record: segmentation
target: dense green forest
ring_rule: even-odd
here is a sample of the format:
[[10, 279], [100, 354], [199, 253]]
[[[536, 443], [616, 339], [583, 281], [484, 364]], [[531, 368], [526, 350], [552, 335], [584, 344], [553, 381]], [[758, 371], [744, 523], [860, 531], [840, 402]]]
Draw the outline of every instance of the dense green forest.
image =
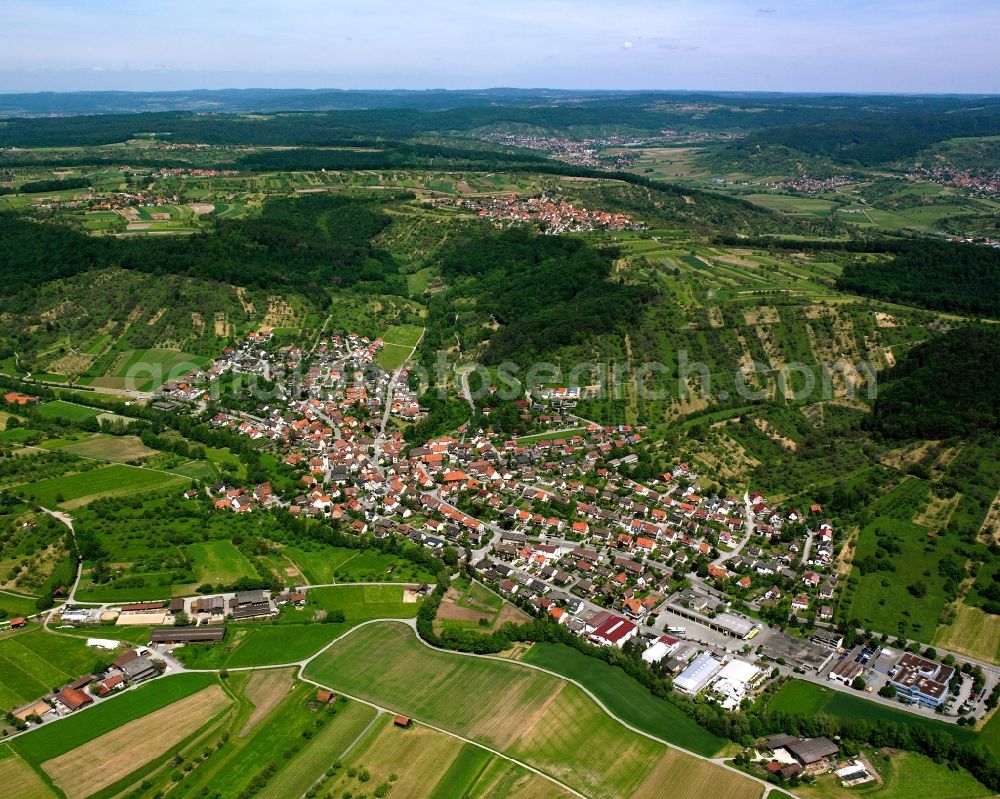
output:
[[957, 328], [913, 348], [886, 376], [887, 382], [881, 386], [868, 423], [878, 432], [892, 439], [944, 439], [955, 436], [967, 436], [1000, 430], [1000, 374], [994, 366], [1000, 361], [1000, 330], [996, 326], [977, 325]]
[[839, 288], [894, 302], [920, 305], [932, 309], [1000, 318], [1000, 250], [986, 247], [927, 241], [901, 243], [894, 247], [894, 257], [872, 263], [862, 258], [847, 266], [838, 280]]
[[495, 149], [459, 147], [425, 144], [390, 143], [372, 141], [360, 149], [355, 141], [353, 149], [337, 148], [318, 149], [310, 148], [258, 151], [242, 157], [235, 164], [239, 169], [255, 171], [272, 171], [338, 169], [380, 169], [449, 166], [463, 168], [497, 169], [512, 166], [534, 166], [553, 163], [545, 157], [528, 153], [512, 152]]
[[819, 124], [792, 125], [767, 128], [722, 148], [714, 156], [717, 162], [737, 168], [748, 163], [752, 163], [761, 151], [771, 148], [784, 148], [802, 155], [829, 159], [840, 164], [867, 167], [911, 159], [922, 150], [945, 140], [962, 137], [989, 136], [1000, 134], [1000, 110], [995, 103], [980, 105], [943, 113], [897, 113], [871, 114], [851, 119], [828, 118]]
[[[444, 343], [478, 328], [489, 338], [482, 360], [493, 365], [508, 359], [525, 365], [563, 345], [584, 341], [593, 335], [624, 335], [643, 305], [658, 298], [656, 290], [648, 286], [627, 285], [609, 280], [617, 252], [612, 248], [596, 248], [581, 239], [535, 235], [522, 227], [500, 232], [485, 226], [448, 242], [439, 255], [439, 265], [451, 288], [435, 296], [429, 307], [432, 324], [430, 346]], [[457, 328], [454, 308], [466, 306], [473, 299], [478, 326], [470, 319]], [[501, 326], [495, 333], [483, 325], [491, 320]]]
[[9, 214], [0, 215], [0, 273], [10, 297], [17, 289], [97, 268], [119, 267], [157, 274], [177, 274], [251, 287], [289, 286], [308, 291], [328, 292], [334, 288], [362, 285], [372, 292], [406, 294], [406, 283], [390, 253], [371, 245], [370, 239], [391, 223], [380, 209], [381, 203], [411, 196], [398, 194], [376, 199], [320, 193], [266, 201], [259, 217], [217, 221], [212, 231], [185, 237], [94, 238], [59, 225], [35, 222]]
[[26, 182], [19, 187], [19, 191], [25, 193], [41, 193], [87, 187], [91, 182], [85, 178], [66, 178], [62, 179], [45, 180]]

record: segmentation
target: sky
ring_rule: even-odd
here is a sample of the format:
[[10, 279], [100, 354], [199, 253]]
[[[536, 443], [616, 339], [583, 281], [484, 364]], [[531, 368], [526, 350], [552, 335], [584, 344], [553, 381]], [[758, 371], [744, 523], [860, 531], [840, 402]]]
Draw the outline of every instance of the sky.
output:
[[283, 0], [173, 0], [133, 3], [98, 0], [4, 0], [0, 20], [0, 91], [167, 90], [264, 87], [387, 89], [534, 87], [578, 89], [653, 89], [943, 93], [1000, 93], [1000, 0], [496, 0]]

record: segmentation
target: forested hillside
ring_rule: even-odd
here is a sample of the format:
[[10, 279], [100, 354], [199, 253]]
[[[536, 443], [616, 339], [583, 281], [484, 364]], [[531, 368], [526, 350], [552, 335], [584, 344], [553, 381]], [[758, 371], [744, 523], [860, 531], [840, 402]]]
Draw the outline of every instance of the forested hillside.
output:
[[1000, 330], [995, 326], [967, 326], [954, 329], [913, 348], [899, 364], [886, 375], [886, 382], [880, 387], [870, 420], [871, 426], [886, 437], [896, 439], [944, 439], [954, 436], [971, 436], [1000, 430], [1000, 375], [994, 366], [1000, 361]]
[[[368, 241], [391, 222], [378, 208], [382, 200], [314, 193], [294, 198], [275, 198], [266, 202], [259, 217], [219, 221], [211, 232], [184, 237], [92, 238], [58, 225], [40, 223], [9, 215], [0, 215], [0, 274], [9, 290], [96, 268], [120, 267], [158, 274], [178, 274], [252, 287], [288, 286], [325, 291], [364, 283], [373, 291], [406, 294], [405, 282], [391, 256]], [[13, 292], [5, 294], [8, 302]]]
[[827, 119], [823, 123], [772, 127], [725, 146], [713, 156], [717, 162], [739, 169], [758, 160], [762, 151], [784, 149], [805, 158], [821, 158], [846, 166], [868, 167], [910, 159], [926, 148], [943, 141], [959, 137], [1000, 135], [1000, 111], [994, 103], [955, 110], [950, 113], [908, 113], [871, 115], [846, 119]]
[[894, 302], [912, 304], [940, 310], [1000, 318], [1000, 249], [924, 241], [897, 246], [894, 257], [874, 262], [860, 259], [847, 266], [838, 280], [839, 288]]
[[[485, 363], [496, 364], [509, 359], [525, 365], [565, 344], [582, 342], [593, 336], [624, 334], [642, 306], [658, 297], [655, 289], [645, 286], [627, 285], [609, 280], [616, 252], [609, 248], [597, 248], [579, 239], [537, 236], [521, 228], [501, 232], [482, 227], [448, 243], [440, 254], [440, 270], [453, 288], [436, 296], [430, 304], [433, 337], [442, 342], [457, 335], [467, 339], [477, 327], [489, 341], [483, 356]], [[455, 320], [454, 308], [468, 307], [468, 300], [473, 300], [472, 313], [461, 313]], [[490, 322], [500, 326], [494, 335], [484, 324]]]

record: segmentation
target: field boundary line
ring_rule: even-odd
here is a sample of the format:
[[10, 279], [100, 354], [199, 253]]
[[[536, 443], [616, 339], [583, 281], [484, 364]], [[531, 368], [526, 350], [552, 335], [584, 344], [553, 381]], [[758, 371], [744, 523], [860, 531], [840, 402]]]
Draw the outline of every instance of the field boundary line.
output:
[[[756, 782], [765, 789], [761, 797], [766, 797], [775, 786], [746, 772], [726, 764], [726, 757], [710, 758], [688, 750], [676, 744], [667, 741], [632, 725], [617, 716], [593, 693], [586, 687], [574, 679], [542, 667], [520, 660], [513, 660], [496, 656], [473, 653], [459, 652], [434, 646], [423, 639], [417, 633], [416, 637], [419, 642], [433, 651], [484, 659], [535, 670], [576, 686], [586, 695], [609, 717], [627, 729], [648, 739], [661, 744], [669, 748], [743, 776]], [[802, 798], [782, 787], [782, 789], [795, 799]]]
[[[413, 719], [414, 722], [434, 731], [451, 737], [484, 750], [495, 756], [515, 764], [553, 783], [579, 799], [595, 799], [583, 794], [542, 771], [526, 763], [476, 741], [465, 737], [457, 733], [447, 730], [417, 719]], [[299, 679], [317, 687], [329, 689], [349, 699], [369, 706], [382, 713], [394, 713], [394, 711], [364, 699], [352, 695], [306, 677], [300, 671]]]
[[[376, 714], [356, 737], [347, 746], [336, 758], [341, 761], [361, 740], [379, 720], [385, 711], [375, 707]], [[325, 772], [313, 782], [300, 797], [300, 799], [305, 799], [309, 792], [314, 789], [324, 781], [327, 777], [327, 773]]]
[[[772, 784], [725, 763], [726, 758], [712, 758], [693, 752], [638, 728], [618, 717], [595, 695], [587, 688], [575, 680], [537, 665], [491, 655], [458, 652], [433, 646], [421, 638], [416, 630], [416, 620], [390, 619], [374, 619], [364, 621], [348, 630], [324, 646], [314, 654], [297, 662], [274, 665], [241, 667], [226, 670], [230, 672], [280, 668], [297, 665], [299, 669], [298, 679], [308, 683], [333, 690], [338, 690], [303, 676], [305, 668], [337, 643], [361, 628], [370, 624], [391, 623], [400, 624], [412, 629], [417, 640], [431, 650], [458, 656], [466, 656], [491, 660], [515, 667], [519, 666], [541, 672], [577, 687], [587, 696], [609, 717], [627, 729], [648, 739], [702, 761], [707, 762], [731, 772], [741, 775], [757, 783], [763, 788], [762, 799], [776, 788]], [[492, 752], [490, 748], [464, 738], [460, 735], [442, 730], [424, 722], [419, 722], [430, 728], [443, 732]], [[387, 712], [392, 712], [372, 702], [338, 691], [343, 695]], [[188, 671], [217, 672], [221, 669], [198, 669]], [[515, 758], [493, 752], [504, 758], [520, 764]], [[783, 788], [793, 799], [802, 798]], [[527, 767], [551, 780], [553, 779], [531, 767]], [[576, 797], [584, 796], [574, 790], [569, 789]]]

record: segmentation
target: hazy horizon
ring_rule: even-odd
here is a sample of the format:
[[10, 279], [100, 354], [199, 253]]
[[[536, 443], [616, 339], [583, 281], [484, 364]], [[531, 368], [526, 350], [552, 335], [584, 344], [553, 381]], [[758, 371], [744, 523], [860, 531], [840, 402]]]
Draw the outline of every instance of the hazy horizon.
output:
[[386, 0], [372, 0], [360, 7], [342, 8], [321, 0], [301, 0], [287, 7], [262, 0], [199, 2], [188, 0], [127, 10], [102, 0], [82, 6], [70, 0], [9, 0], [5, 8], [5, 46], [0, 55], [0, 92], [77, 91], [185, 91], [240, 88], [384, 90], [463, 89], [479, 86], [551, 86], [574, 90], [749, 91], [838, 94], [1000, 94], [1000, 53], [990, 32], [1000, 29], [1000, 5], [982, 0], [909, 0], [773, 3], [769, 0], [629, 0], [613, 5], [586, 0], [512, 1], [481, 8], [448, 0], [426, 0], [417, 8], [400, 9]]
[[0, 88], [0, 95], [37, 94], [116, 93], [155, 94], [180, 94], [202, 92], [267, 92], [353, 92], [418, 93], [449, 92], [462, 93], [507, 91], [518, 92], [546, 92], [623, 94], [627, 93], [680, 94], [715, 94], [847, 96], [924, 97], [1000, 97], [1000, 91], [965, 92], [959, 91], [858, 91], [839, 90], [813, 91], [804, 90], [717, 88], [712, 89], [671, 87], [642, 89], [547, 86], [460, 86], [452, 88], [433, 86], [406, 88], [393, 86], [381, 87], [355, 87], [327, 86], [307, 87], [299, 85], [271, 86], [260, 84], [250, 84], [245, 86], [223, 85], [212, 87], [186, 85], [156, 89], [103, 88], [93, 89], [56, 89], [12, 90]]

